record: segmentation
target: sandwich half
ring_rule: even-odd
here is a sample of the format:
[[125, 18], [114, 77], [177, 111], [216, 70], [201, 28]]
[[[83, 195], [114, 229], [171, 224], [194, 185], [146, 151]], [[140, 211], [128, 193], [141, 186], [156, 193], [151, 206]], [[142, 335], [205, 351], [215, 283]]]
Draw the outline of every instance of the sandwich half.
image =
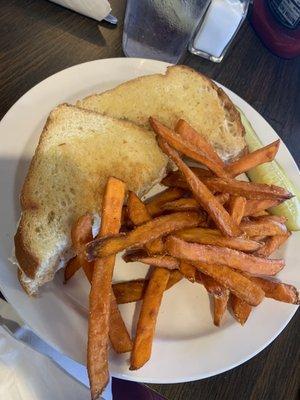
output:
[[55, 271], [72, 256], [70, 233], [72, 225], [78, 217], [88, 212], [96, 215], [100, 211], [103, 192], [108, 176], [114, 176], [126, 182], [127, 188], [141, 196], [163, 178], [168, 160], [158, 147], [153, 133], [128, 121], [123, 121], [65, 104], [62, 104], [52, 111], [44, 128], [21, 193], [21, 203], [22, 213], [15, 239], [15, 252], [19, 267], [19, 280], [29, 294], [35, 294], [40, 286], [53, 279]]
[[114, 117], [129, 120], [145, 128], [150, 129], [149, 122], [149, 115], [153, 116], [172, 129], [180, 118], [185, 119], [200, 134], [204, 136], [214, 147], [223, 161], [227, 162], [239, 158], [247, 149], [244, 137], [245, 132], [239, 113], [224, 91], [208, 78], [192, 69], [184, 66], [173, 66], [166, 69], [166, 74], [155, 74], [141, 77], [126, 82], [111, 90], [99, 94], [95, 94], [77, 102], [78, 106]]

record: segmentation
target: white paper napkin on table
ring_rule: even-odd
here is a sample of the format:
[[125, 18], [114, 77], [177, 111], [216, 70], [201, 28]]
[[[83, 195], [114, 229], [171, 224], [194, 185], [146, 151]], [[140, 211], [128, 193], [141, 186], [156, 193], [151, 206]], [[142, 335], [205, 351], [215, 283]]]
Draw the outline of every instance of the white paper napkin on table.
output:
[[106, 0], [49, 0], [51, 1], [79, 13], [99, 21], [103, 20], [110, 13], [111, 9], [109, 2]]
[[[88, 382], [86, 368], [60, 353], [44, 342], [28, 329], [25, 325], [22, 326], [22, 321], [9, 304], [0, 299], [0, 315], [5, 323], [4, 326], [0, 326], [0, 399], [11, 400], [85, 400], [90, 399], [89, 389], [87, 388]], [[106, 400], [112, 400], [111, 387], [110, 383], [102, 395], [101, 399]], [[5, 326], [6, 324], [11, 331], [11, 328], [15, 321], [21, 327], [14, 332], [14, 338]]]
[[38, 353], [12, 337], [4, 328], [0, 326], [0, 399], [11, 400], [64, 400], [68, 399], [77, 400], [88, 400], [90, 397], [89, 390], [84, 386], [68, 375], [46, 357]]

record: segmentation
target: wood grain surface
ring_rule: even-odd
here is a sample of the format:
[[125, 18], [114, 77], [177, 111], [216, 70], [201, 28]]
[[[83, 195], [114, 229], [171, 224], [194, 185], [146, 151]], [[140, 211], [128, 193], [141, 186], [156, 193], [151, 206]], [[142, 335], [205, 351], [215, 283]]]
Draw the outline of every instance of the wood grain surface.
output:
[[[27, 91], [37, 83], [56, 72], [73, 65], [91, 60], [123, 56], [121, 44], [125, 1], [117, 0], [110, 0], [114, 15], [119, 19], [118, 27], [113, 27], [105, 22], [99, 23], [44, 0], [0, 0], [0, 118]], [[189, 54], [184, 55], [183, 63], [201, 71], [234, 91], [254, 107], [273, 127], [284, 141], [299, 165], [300, 157], [300, 57], [293, 60], [283, 60], [272, 54], [263, 46], [247, 20], [233, 42], [222, 64], [215, 64]], [[177, 400], [292, 400], [299, 398], [300, 364], [300, 315], [299, 310], [290, 323], [275, 341], [258, 355], [246, 363], [230, 371], [208, 379], [183, 384], [165, 385], [149, 385], [168, 399]]]

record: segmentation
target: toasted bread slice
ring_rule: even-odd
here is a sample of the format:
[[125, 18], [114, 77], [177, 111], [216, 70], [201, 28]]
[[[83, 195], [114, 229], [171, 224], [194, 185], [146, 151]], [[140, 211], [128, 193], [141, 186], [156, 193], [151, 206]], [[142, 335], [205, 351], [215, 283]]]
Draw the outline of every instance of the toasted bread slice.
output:
[[224, 91], [209, 79], [203, 75], [185, 66], [173, 66], [168, 68], [166, 74], [157, 74], [141, 77], [124, 83], [109, 91], [91, 96], [77, 102], [78, 106], [118, 118], [129, 120], [143, 127], [150, 129], [148, 120], [150, 116], [156, 117], [159, 121], [172, 129], [180, 118], [184, 119], [189, 123], [214, 146], [220, 157], [225, 161], [236, 159], [246, 151], [246, 143], [244, 139], [244, 130], [239, 113]]
[[52, 279], [55, 272], [59, 265], [71, 257], [70, 231], [73, 223], [81, 215], [87, 212], [95, 214], [99, 212], [104, 188], [108, 177], [112, 175], [126, 182], [127, 188], [141, 195], [145, 193], [164, 176], [167, 163], [167, 158], [158, 147], [154, 134], [130, 122], [118, 120], [63, 103], [51, 112], [43, 131], [22, 190], [21, 199], [22, 215], [15, 238], [15, 253], [22, 272], [19, 277], [23, 286], [32, 295], [40, 285]]

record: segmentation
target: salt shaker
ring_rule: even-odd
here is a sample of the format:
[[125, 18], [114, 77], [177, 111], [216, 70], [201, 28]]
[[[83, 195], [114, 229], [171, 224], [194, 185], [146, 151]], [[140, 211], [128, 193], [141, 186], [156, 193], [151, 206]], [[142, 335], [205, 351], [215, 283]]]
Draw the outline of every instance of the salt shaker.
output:
[[215, 62], [221, 62], [224, 57], [226, 52], [246, 17], [250, 1], [248, 0], [212, 0], [202, 23], [189, 45], [189, 49], [193, 54], [201, 56]]

